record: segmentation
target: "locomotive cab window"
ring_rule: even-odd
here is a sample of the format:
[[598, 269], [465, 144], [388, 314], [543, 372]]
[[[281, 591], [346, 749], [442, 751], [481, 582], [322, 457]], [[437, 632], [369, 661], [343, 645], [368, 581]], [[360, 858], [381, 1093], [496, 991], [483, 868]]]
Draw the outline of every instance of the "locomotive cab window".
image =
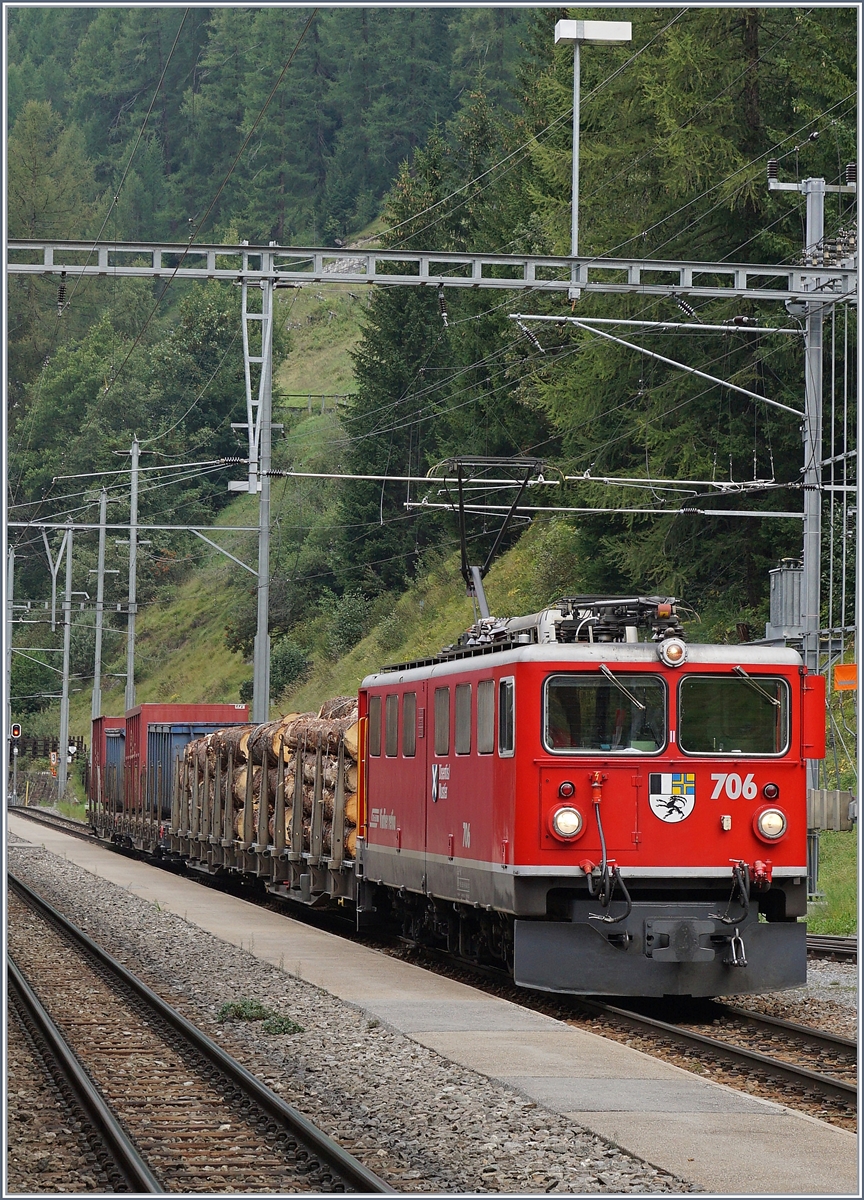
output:
[[435, 754], [443, 756], [449, 754], [450, 738], [450, 691], [448, 687], [435, 689], [434, 708], [434, 734]]
[[381, 695], [371, 695], [369, 699], [368, 715], [369, 721], [369, 753], [373, 756], [381, 756]]
[[777, 755], [785, 753], [789, 745], [789, 690], [786, 681], [777, 677], [749, 674], [746, 678], [738, 676], [690, 676], [680, 680], [679, 691], [678, 739], [681, 751], [702, 754], [740, 754]]
[[408, 692], [404, 694], [403, 703], [402, 752], [404, 757], [414, 757], [416, 753], [416, 743], [417, 729], [416, 716], [417, 712], [416, 693]]
[[515, 707], [514, 703], [515, 681], [512, 677], [499, 680], [499, 708], [498, 741], [499, 756], [504, 757], [514, 756], [515, 750]]
[[385, 704], [385, 756], [390, 757], [396, 757], [398, 752], [398, 714], [399, 698], [397, 694], [387, 694]]
[[643, 674], [615, 674], [614, 681], [602, 674], [574, 674], [551, 675], [545, 683], [543, 736], [546, 749], [554, 753], [617, 753], [642, 754], [659, 752], [666, 744], [666, 689], [660, 678]]
[[494, 705], [495, 683], [494, 679], [480, 681], [477, 686], [477, 749], [479, 754], [491, 754], [494, 750]]
[[455, 691], [455, 754], [462, 755], [471, 754], [471, 684], [457, 684]]

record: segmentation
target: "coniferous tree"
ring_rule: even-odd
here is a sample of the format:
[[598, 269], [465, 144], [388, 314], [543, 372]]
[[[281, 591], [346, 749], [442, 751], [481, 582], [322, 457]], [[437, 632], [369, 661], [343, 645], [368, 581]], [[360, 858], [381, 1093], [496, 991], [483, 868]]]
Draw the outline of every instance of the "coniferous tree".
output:
[[[584, 252], [639, 257], [753, 261], [793, 260], [800, 251], [800, 222], [795, 207], [767, 192], [764, 161], [771, 155], [794, 172], [792, 148], [801, 144], [801, 172], [837, 177], [837, 154], [848, 154], [853, 71], [841, 16], [767, 10], [703, 10], [670, 17], [668, 11], [634, 13], [634, 37], [647, 48], [626, 72], [616, 73], [631, 48], [583, 56], [580, 212], [580, 246]], [[533, 394], [560, 433], [572, 471], [663, 478], [772, 478], [794, 489], [747, 497], [747, 507], [793, 508], [802, 453], [796, 419], [724, 389], [708, 386], [592, 334], [543, 333], [545, 346], [560, 347], [562, 359], [535, 361], [542, 376]], [[632, 515], [579, 519], [581, 560], [590, 565], [589, 586], [684, 589], [698, 601], [725, 595], [729, 605], [754, 604], [764, 592], [767, 569], [784, 553], [798, 552], [798, 523]], [[570, 105], [573, 54], [566, 46], [551, 52], [546, 18], [538, 17], [534, 59], [523, 75], [524, 94], [540, 136], [532, 147], [536, 248], [563, 253], [569, 241]], [[802, 407], [802, 359], [795, 339], [745, 337], [731, 333], [714, 338], [653, 334], [633, 341], [798, 408]], [[682, 319], [671, 301], [583, 296], [578, 307], [586, 315]], [[573, 493], [575, 503], [652, 509], [667, 502], [665, 494], [582, 486]], [[734, 316], [776, 321], [777, 307], [715, 301], [698, 304], [697, 322], [720, 323]], [[831, 146], [807, 140], [813, 127], [831, 133]], [[820, 79], [818, 62], [831, 66]]]
[[[9, 237], [22, 239], [33, 238], [80, 237], [90, 232], [95, 212], [96, 190], [92, 167], [85, 154], [80, 132], [76, 126], [65, 127], [49, 101], [28, 101], [23, 107], [9, 136], [7, 190]], [[86, 327], [74, 316], [67, 317], [64, 329], [57, 313], [58, 283], [30, 275], [10, 278], [8, 364], [10, 417], [13, 429], [22, 416], [27, 384], [35, 379], [47, 355], [51, 353], [59, 337], [74, 333], [81, 335]]]

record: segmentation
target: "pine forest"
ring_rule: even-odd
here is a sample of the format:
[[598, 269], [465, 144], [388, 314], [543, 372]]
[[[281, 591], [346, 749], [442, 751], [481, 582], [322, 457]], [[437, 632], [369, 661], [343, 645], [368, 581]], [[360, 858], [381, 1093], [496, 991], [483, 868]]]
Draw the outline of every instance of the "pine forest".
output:
[[[631, 43], [585, 48], [581, 65], [579, 253], [614, 258], [781, 264], [803, 261], [805, 197], [767, 188], [768, 160], [788, 182], [818, 176], [835, 185], [856, 157], [856, 8], [821, 5], [750, 7], [517, 8], [421, 6], [400, 8], [32, 6], [6, 8], [8, 237], [18, 239], [347, 247], [561, 256], [570, 254], [573, 48], [553, 41], [557, 19], [631, 20]], [[736, 299], [558, 292], [319, 285], [278, 291], [274, 341], [274, 467], [353, 476], [417, 477], [456, 455], [536, 457], [559, 486], [531, 492], [530, 506], [608, 511], [531, 513], [512, 524], [488, 579], [494, 610], [510, 616], [576, 593], [675, 594], [700, 616], [690, 636], [721, 641], [764, 636], [770, 569], [801, 554], [801, 520], [724, 517], [723, 509], [801, 509], [801, 422], [745, 392], [803, 409], [804, 365], [801, 337], [747, 333], [746, 325], [797, 327], [782, 304]], [[16, 625], [11, 708], [36, 732], [56, 729], [57, 681], [46, 602], [53, 581], [39, 520], [97, 522], [100, 488], [108, 488], [109, 523], [129, 524], [129, 446], [142, 444], [139, 522], [176, 527], [147, 533], [138, 553], [139, 683], [168, 699], [249, 699], [256, 610], [254, 579], [177, 526], [221, 523], [255, 529], [255, 503], [226, 488], [244, 469], [221, 462], [245, 454], [245, 402], [239, 289], [230, 285], [110, 277], [81, 281], [11, 275], [8, 293], [8, 505], [17, 603], [33, 602], [32, 619]], [[282, 712], [355, 688], [368, 664], [436, 649], [472, 620], [459, 573], [459, 534], [452, 511], [405, 507], [436, 492], [398, 480], [274, 480], [271, 547], [271, 702]], [[93, 670], [95, 533], [75, 535], [74, 731], [86, 734]], [[123, 539], [109, 539], [104, 688], [121, 708], [126, 586]], [[840, 423], [855, 395], [855, 319], [840, 305], [825, 320], [824, 373]], [[852, 555], [829, 557], [855, 525], [844, 492], [825, 509], [824, 575], [853, 614]], [[855, 195], [826, 197], [825, 245], [855, 246]], [[572, 315], [688, 326], [614, 329], [618, 341], [563, 320]], [[503, 515], [495, 509], [470, 517], [471, 554], [487, 554]], [[205, 608], [210, 622], [196, 666], [171, 667]], [[717, 482], [709, 516], [688, 512], [687, 480]], [[222, 539], [237, 558], [255, 559], [254, 531]], [[744, 392], [674, 368], [679, 360]], [[562, 320], [532, 324], [511, 319], [518, 312]], [[733, 480], [749, 486], [742, 496], [719, 487]], [[231, 664], [220, 676], [206, 674], [215, 660]]]

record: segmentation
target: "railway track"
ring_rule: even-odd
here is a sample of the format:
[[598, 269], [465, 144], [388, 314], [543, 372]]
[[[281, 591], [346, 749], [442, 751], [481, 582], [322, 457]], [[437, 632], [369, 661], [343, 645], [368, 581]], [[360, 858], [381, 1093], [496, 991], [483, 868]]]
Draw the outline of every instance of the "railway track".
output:
[[8, 959], [7, 968], [9, 1004], [56, 1093], [61, 1097], [65, 1107], [83, 1126], [84, 1137], [113, 1192], [123, 1192], [159, 1194], [161, 1187], [80, 1064], [71, 1048], [11, 958]]
[[38, 895], [10, 874], [9, 919], [10, 982], [20, 995], [29, 990], [45, 1006], [83, 1075], [87, 1076], [106, 1119], [121, 1129], [132, 1149], [110, 1151], [139, 1159], [144, 1173], [130, 1190], [165, 1193], [264, 1192], [290, 1193], [331, 1192], [393, 1193], [388, 1185], [284, 1101]]
[[[754, 1093], [850, 1129], [857, 1127], [856, 1042], [838, 1035], [716, 1001], [678, 998], [672, 1002], [643, 1002], [642, 1011], [625, 999], [618, 1004], [586, 997], [568, 997], [516, 989], [508, 975], [499, 969], [458, 962], [430, 948], [403, 944], [401, 954], [419, 965], [443, 972], [522, 1006], [584, 1028], [586, 1016], [590, 1017], [589, 1030], [624, 1041], [650, 1054], [658, 1055], [705, 1076], [707, 1064], [716, 1080]], [[826, 1070], [813, 1070], [814, 1061]], [[661, 1012], [669, 1019], [650, 1014]]]
[[16, 806], [9, 810], [15, 815], [23, 817], [37, 824], [41, 824], [61, 831], [85, 840], [98, 842], [101, 841], [87, 824], [72, 818], [68, 818], [44, 809], [35, 810], [21, 806]]
[[806, 941], [808, 953], [815, 957], [833, 958], [857, 962], [858, 950], [858, 936], [820, 935], [808, 935]]
[[[796, 1089], [801, 1095], [809, 1095], [841, 1111], [855, 1112], [857, 1105], [856, 1065], [857, 1043], [841, 1036], [718, 1002], [703, 1002], [685, 1006], [682, 1020], [662, 1020], [631, 1008], [580, 998], [580, 1006], [640, 1032], [656, 1034], [707, 1059], [731, 1064], [760, 1075], [770, 1084]], [[828, 1071], [816, 1071], [805, 1063], [815, 1061], [825, 1066]], [[767, 1044], [781, 1051], [783, 1056], [756, 1048]], [[711, 1027], [711, 1036], [700, 1030]]]

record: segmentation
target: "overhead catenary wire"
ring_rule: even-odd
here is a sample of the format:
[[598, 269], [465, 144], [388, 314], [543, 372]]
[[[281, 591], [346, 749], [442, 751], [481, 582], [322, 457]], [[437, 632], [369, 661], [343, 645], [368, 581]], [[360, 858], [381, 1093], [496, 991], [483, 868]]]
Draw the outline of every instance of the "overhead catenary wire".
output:
[[[715, 384], [757, 400], [776, 408], [790, 412], [799, 417], [803, 416], [803, 411], [741, 387], [727, 380], [723, 381], [708, 375], [703, 371], [679, 362], [610, 334], [603, 330], [586, 325], [580, 318], [564, 317], [558, 319], [599, 337], [606, 338], [623, 346], [653, 358], [675, 368], [711, 381]], [[530, 317], [513, 315], [515, 321], [533, 319]], [[546, 320], [541, 316], [538, 320]]]
[[[400, 483], [406, 482], [423, 484], [444, 483], [456, 484], [460, 481], [455, 477], [451, 478], [426, 475], [416, 476], [389, 474], [362, 474], [313, 472], [273, 469], [266, 473], [272, 477], [342, 480], [359, 480]], [[483, 486], [508, 487], [523, 487], [523, 480], [504, 479], [483, 479]], [[541, 479], [529, 481], [528, 486], [559, 486], [559, 480]]]
[[[403, 429], [411, 425], [425, 423], [442, 415], [447, 415], [476, 402], [476, 396], [470, 388], [456, 395], [463, 395], [468, 391], [472, 392], [469, 399], [460, 404], [450, 404], [442, 411], [427, 411], [401, 421], [390, 424], [380, 424], [359, 435], [350, 435], [344, 439], [344, 444], [356, 444], [362, 441], [377, 437], [393, 429]], [[444, 388], [450, 381], [450, 379], [436, 382], [417, 395], [424, 395], [428, 398], [431, 394]], [[557, 354], [554, 361], [559, 362], [578, 353], [578, 346], [571, 349], [562, 351]], [[503, 383], [484, 396], [485, 401], [510, 386], [509, 378]], [[695, 394], [682, 403], [687, 403], [705, 394], [704, 391]], [[762, 358], [767, 358], [774, 354], [779, 352], [779, 348], [765, 352]], [[711, 366], [715, 362], [722, 361], [724, 355], [722, 354], [705, 364]], [[391, 411], [397, 407], [397, 401], [381, 408]], [[507, 376], [511, 365], [507, 365], [498, 373]], [[502, 354], [513, 347], [509, 346], [495, 354]], [[655, 386], [655, 391], [667, 384], [663, 383]], [[336, 438], [334, 445], [339, 446], [341, 440]], [[465, 368], [466, 372], [479, 364], [473, 363], [471, 368]], [[606, 409], [606, 413], [617, 411]], [[756, 399], [765, 399], [757, 395]], [[406, 398], [402, 397], [398, 403]], [[715, 383], [711, 386], [719, 386]]]
[[[543, 514], [547, 513], [584, 514], [652, 515], [669, 516], [701, 515], [718, 517], [781, 518], [804, 520], [803, 512], [767, 510], [707, 509], [692, 505], [675, 508], [600, 507], [580, 506], [530, 506], [520, 505], [516, 512], [526, 514]], [[405, 507], [413, 509], [444, 509], [455, 512], [458, 506], [453, 503], [445, 503], [422, 501], [406, 502]], [[476, 505], [464, 504], [465, 511], [483, 514], [509, 511], [509, 505]]]

